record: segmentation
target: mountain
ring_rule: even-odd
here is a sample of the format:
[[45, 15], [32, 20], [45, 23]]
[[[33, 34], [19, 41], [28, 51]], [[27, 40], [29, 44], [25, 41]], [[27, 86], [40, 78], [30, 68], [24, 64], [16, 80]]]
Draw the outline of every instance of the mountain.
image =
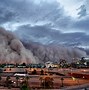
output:
[[0, 28], [0, 63], [24, 63], [22, 62], [29, 63], [37, 63], [38, 61], [37, 62], [33, 55], [31, 51], [26, 49], [18, 38], [14, 35], [13, 34], [12, 32], [4, 30], [3, 28]]
[[80, 58], [88, 56], [87, 55], [85, 51], [84, 53], [84, 51], [77, 48], [67, 47], [63, 46], [59, 45], [61, 46], [57, 45], [44, 45], [37, 43], [32, 42], [28, 42], [22, 41], [23, 45], [28, 49], [31, 50], [34, 56], [38, 57], [39, 60], [45, 62], [49, 61], [56, 62], [60, 62], [61, 59], [65, 60], [69, 62], [71, 62], [75, 60], [79, 60]]

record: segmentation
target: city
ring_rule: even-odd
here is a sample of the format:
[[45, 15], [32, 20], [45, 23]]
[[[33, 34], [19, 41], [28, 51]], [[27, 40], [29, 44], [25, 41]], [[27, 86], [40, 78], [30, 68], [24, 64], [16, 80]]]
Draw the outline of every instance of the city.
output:
[[[86, 65], [84, 66], [84, 63], [86, 62], [86, 58], [83, 57], [80, 61], [81, 62], [82, 60], [82, 63], [78, 65], [80, 66], [75, 67], [77, 63], [77, 61], [74, 66], [73, 62], [70, 64], [69, 64], [63, 60], [62, 60], [60, 64], [53, 64], [53, 63], [49, 61], [44, 64], [24, 64], [26, 63], [19, 64], [15, 63], [17, 64], [0, 64], [0, 89], [5, 90], [34, 90], [51, 89], [55, 89], [62, 90], [60, 89], [69, 90], [88, 90], [89, 88], [89, 68], [88, 64], [86, 67]], [[80, 67], [81, 66], [82, 66], [84, 67]], [[84, 59], [85, 61], [83, 61]]]
[[0, 90], [89, 90], [89, 0], [0, 0]]

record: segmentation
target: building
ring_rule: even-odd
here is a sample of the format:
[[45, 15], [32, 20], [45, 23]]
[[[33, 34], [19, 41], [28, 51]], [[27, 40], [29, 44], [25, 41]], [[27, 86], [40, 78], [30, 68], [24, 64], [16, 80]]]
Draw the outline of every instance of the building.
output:
[[45, 63], [46, 68], [56, 68], [60, 66], [57, 64], [52, 63], [54, 62], [49, 61]]

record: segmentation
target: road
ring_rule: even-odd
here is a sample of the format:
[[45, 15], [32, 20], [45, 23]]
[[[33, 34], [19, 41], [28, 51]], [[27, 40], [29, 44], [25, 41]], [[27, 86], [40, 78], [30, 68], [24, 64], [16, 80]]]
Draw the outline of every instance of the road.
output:
[[[76, 86], [85, 84], [89, 83], [89, 80], [80, 78], [73, 78], [66, 76], [64, 76], [52, 75], [54, 82], [53, 80], [54, 84], [53, 85], [55, 89], [58, 89], [63, 88], [61, 87], [62, 83], [61, 78], [63, 77], [64, 78], [63, 82], [63, 86], [65, 88], [71, 86]], [[30, 87], [40, 87], [41, 84], [40, 75], [29, 75], [29, 79], [28, 82]], [[45, 73], [50, 72], [58, 72], [62, 74], [66, 74], [67, 76], [67, 73], [72, 71], [73, 72], [80, 72], [86, 70], [84, 69], [55, 69], [51, 70], [45, 69], [45, 71], [44, 69]], [[4, 82], [7, 76], [10, 76], [11, 77], [11, 81], [12, 79], [15, 83], [16, 81], [16, 77], [13, 76], [16, 71], [15, 68], [10, 69], [12, 70], [6, 69], [8, 70], [4, 71], [6, 72], [1, 74], [2, 78], [2, 82]], [[20, 83], [20, 79], [23, 77], [20, 77], [19, 80], [19, 85]], [[30, 71], [32, 70], [28, 68], [28, 71]], [[39, 71], [42, 69], [37, 69]], [[18, 70], [19, 72], [19, 67]], [[21, 68], [20, 70], [22, 70]], [[88, 70], [87, 71], [88, 73]]]
[[[68, 78], [64, 77], [63, 84], [64, 87], [74, 86], [77, 85], [75, 86], [79, 85], [89, 83], [89, 80], [84, 79], [80, 79], [78, 78], [74, 80], [72, 78]], [[29, 74], [29, 78], [28, 82], [30, 87], [40, 87], [41, 84], [40, 75], [32, 75], [30, 76]], [[62, 80], [61, 82], [61, 77], [56, 75], [54, 75], [52, 76], [54, 81], [53, 80], [54, 84], [53, 83], [54, 87], [54, 88], [58, 89], [61, 88]], [[11, 80], [14, 82], [16, 82], [16, 77], [12, 76], [11, 75]], [[3, 77], [2, 75], [2, 81], [3, 83], [6, 79], [6, 76]], [[19, 79], [19, 83], [20, 85], [20, 81], [22, 78], [21, 76]], [[15, 84], [16, 86], [16, 83]]]

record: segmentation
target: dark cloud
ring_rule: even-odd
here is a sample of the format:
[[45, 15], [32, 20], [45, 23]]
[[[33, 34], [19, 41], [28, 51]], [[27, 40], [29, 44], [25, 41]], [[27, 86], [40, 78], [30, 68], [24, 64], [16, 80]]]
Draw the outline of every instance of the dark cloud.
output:
[[85, 31], [88, 35], [89, 31], [89, 17], [86, 18], [78, 21], [77, 21], [73, 23], [73, 28], [80, 29], [78, 30]]
[[62, 16], [62, 9], [61, 11], [60, 6], [55, 0], [55, 3], [50, 3], [52, 4], [45, 2], [41, 3], [41, 5], [35, 4], [32, 0], [28, 1], [30, 0], [25, 1], [25, 0], [18, 1], [12, 0], [14, 1], [10, 0], [9, 1], [9, 2], [6, 0], [4, 1], [2, 1], [1, 4], [3, 4], [3, 7], [6, 6], [8, 7], [5, 7], [9, 9], [7, 10], [13, 9], [15, 13], [16, 11], [17, 15], [17, 16], [19, 20], [24, 19], [26, 20], [24, 21], [28, 20], [31, 21], [35, 22], [33, 21], [49, 20], [54, 21], [54, 19], [55, 19]]
[[79, 18], [86, 16], [87, 14], [85, 5], [82, 5], [78, 8], [79, 12], [78, 11]]
[[[15, 21], [16, 19], [17, 14], [12, 6], [12, 3], [11, 0], [8, 1], [6, 0], [0, 0], [0, 24], [6, 23], [7, 22]], [[10, 1], [10, 2], [9, 1]], [[10, 3], [11, 2], [11, 3]], [[13, 5], [14, 5], [14, 4]]]
[[17, 31], [15, 31], [15, 34], [19, 36], [21, 40], [27, 41], [25, 40], [30, 41], [39, 42], [43, 44], [60, 44], [70, 46], [86, 45], [84, 44], [88, 45], [89, 44], [88, 39], [89, 41], [89, 36], [84, 33], [79, 32], [75, 33], [63, 33], [59, 31], [61, 30], [57, 30], [50, 28], [52, 27], [42, 26], [35, 26], [33, 27], [29, 25], [25, 26], [23, 26], [19, 27]]
[[[0, 13], [1, 11], [0, 17], [0, 21], [1, 23], [10, 22], [18, 22], [19, 20], [19, 23], [26, 22], [28, 22], [30, 24], [32, 23], [33, 24], [41, 22], [44, 23], [45, 21], [45, 25], [47, 23], [49, 23], [50, 26], [59, 28], [60, 29], [64, 32], [65, 32], [65, 27], [67, 31], [71, 28], [72, 31], [72, 28], [75, 29], [77, 28], [77, 25], [76, 25], [78, 22], [79, 26], [80, 29], [82, 22], [84, 26], [86, 22], [87, 24], [86, 20], [83, 20], [75, 22], [76, 21], [72, 19], [72, 17], [67, 15], [67, 13], [65, 13], [64, 9], [59, 3], [58, 4], [56, 0], [53, 1], [55, 2], [50, 3], [46, 1], [42, 1], [41, 4], [39, 2], [38, 4], [36, 3], [32, 0], [8, 0], [10, 1], [5, 0], [1, 0], [0, 5], [1, 5], [0, 8]], [[79, 17], [82, 17], [86, 15], [86, 10], [85, 5], [81, 5], [81, 7], [77, 10], [79, 10], [78, 15], [79, 13]], [[73, 27], [71, 27], [71, 23], [72, 25]], [[85, 25], [84, 27], [86, 27]]]
[[[8, 29], [16, 28], [17, 31], [15, 32], [18, 32], [19, 36], [21, 36], [21, 38], [29, 39], [31, 40], [40, 42], [45, 44], [49, 43], [48, 44], [52, 43], [56, 43], [60, 44], [60, 43], [64, 44], [68, 44], [70, 43], [74, 44], [79, 42], [80, 43], [87, 41], [89, 38], [88, 39], [88, 35], [85, 34], [89, 32], [88, 30], [89, 26], [89, 17], [87, 13], [87, 9], [85, 4], [80, 5], [78, 10], [78, 14], [80, 18], [75, 18], [68, 15], [66, 11], [65, 13], [65, 8], [61, 6], [61, 3], [59, 3], [55, 0], [51, 0], [53, 1], [49, 0], [50, 2], [42, 0], [41, 0], [38, 2], [36, 2], [32, 0], [0, 0], [0, 23], [2, 26], [8, 22], [9, 22], [10, 27], [12, 26], [13, 27]], [[76, 32], [80, 31], [79, 32], [85, 31], [85, 33], [70, 33], [70, 31]], [[19, 24], [16, 26], [12, 24], [14, 24]], [[52, 29], [55, 28], [57, 29]], [[69, 33], [64, 33], [67, 32]]]
[[[7, 13], [12, 11], [11, 10], [16, 14], [15, 16], [13, 15], [15, 19], [16, 20], [13, 20], [11, 17], [12, 21], [18, 21], [20, 22], [24, 21], [22, 22], [36, 23], [40, 22], [40, 21], [48, 23], [48, 22], [53, 23], [50, 25], [55, 25], [59, 22], [60, 25], [58, 26], [61, 26], [61, 22], [65, 24], [66, 26], [66, 23], [64, 23], [64, 17], [66, 19], [64, 16], [65, 16], [64, 14], [64, 10], [56, 0], [54, 0], [54, 3], [49, 3], [45, 1], [41, 2], [41, 4], [37, 4], [35, 3], [31, 0], [30, 1], [28, 0], [24, 1], [26, 0], [21, 0], [19, 1], [15, 0], [11, 1], [13, 0], [9, 0], [9, 2], [6, 0], [5, 0], [1, 2], [0, 5], [4, 5], [1, 7], [5, 7], [5, 9], [8, 8], [8, 11], [5, 11], [6, 13], [4, 13], [4, 17], [6, 14]], [[8, 20], [3, 19], [6, 21]], [[3, 9], [2, 9], [3, 11], [5, 10]]]

